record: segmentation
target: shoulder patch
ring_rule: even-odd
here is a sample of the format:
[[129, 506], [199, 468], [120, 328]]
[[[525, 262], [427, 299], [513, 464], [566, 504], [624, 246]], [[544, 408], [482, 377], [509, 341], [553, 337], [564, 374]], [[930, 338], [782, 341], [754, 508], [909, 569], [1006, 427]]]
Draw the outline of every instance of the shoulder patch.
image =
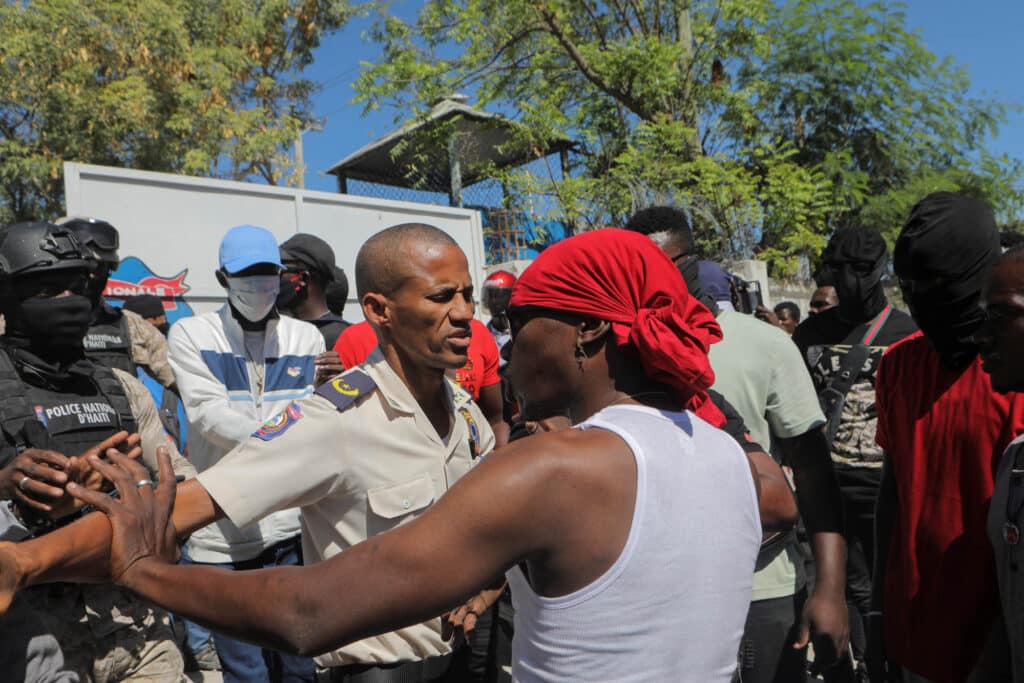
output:
[[376, 388], [376, 383], [367, 373], [358, 369], [353, 369], [318, 387], [315, 393], [329, 400], [339, 411], [343, 411], [352, 406], [359, 397], [368, 394]]
[[265, 441], [269, 441], [281, 435], [286, 431], [294, 424], [303, 417], [300, 407], [297, 403], [291, 402], [285, 409], [265, 422], [252, 436]]

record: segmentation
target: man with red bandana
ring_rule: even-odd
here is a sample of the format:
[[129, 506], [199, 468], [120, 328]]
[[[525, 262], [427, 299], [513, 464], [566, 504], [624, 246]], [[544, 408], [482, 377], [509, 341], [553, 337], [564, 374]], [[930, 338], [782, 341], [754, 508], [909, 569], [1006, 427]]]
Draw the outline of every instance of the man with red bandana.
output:
[[[512, 299], [511, 379], [526, 411], [568, 415], [577, 428], [525, 438], [489, 456], [428, 511], [408, 523], [298, 572], [257, 571], [241, 576], [165, 564], [167, 548], [150, 539], [168, 539], [173, 485], [135, 492], [133, 464], [111, 454], [114, 465], [93, 462], [125, 492], [126, 505], [83, 494], [111, 514], [113, 533], [91, 516], [82, 522], [98, 542], [104, 530], [113, 537], [110, 562], [114, 579], [188, 617], [250, 639], [311, 653], [454, 608], [497, 575], [507, 571], [517, 609], [513, 677], [522, 681], [633, 680], [727, 682], [733, 675], [761, 534], [756, 488], [748, 460], [733, 439], [711, 425], [724, 419], [705, 394], [714, 379], [705, 354], [721, 334], [711, 314], [691, 298], [680, 297], [681, 277], [672, 264], [647, 238], [615, 229], [576, 236], [547, 249], [521, 277]], [[280, 441], [288, 452], [316, 448], [291, 429]], [[189, 526], [178, 509], [178, 528]]]

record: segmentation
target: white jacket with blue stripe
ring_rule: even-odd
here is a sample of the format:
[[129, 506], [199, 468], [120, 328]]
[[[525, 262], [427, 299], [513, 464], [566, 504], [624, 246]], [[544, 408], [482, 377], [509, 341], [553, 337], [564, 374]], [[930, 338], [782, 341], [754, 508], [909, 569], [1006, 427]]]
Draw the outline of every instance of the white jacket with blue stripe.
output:
[[[268, 322], [263, 340], [263, 358], [250, 359], [246, 349], [244, 332], [226, 304], [221, 310], [180, 320], [171, 327], [168, 339], [169, 360], [175, 375], [188, 421], [188, 448], [190, 460], [200, 473], [211, 467], [271, 418], [281, 412], [293, 401], [311, 395], [314, 389], [314, 357], [326, 349], [320, 331], [312, 324], [283, 316]], [[252, 559], [274, 544], [299, 535], [300, 527], [298, 508], [272, 513], [260, 521], [241, 528], [223, 520], [196, 531], [188, 541], [188, 553], [196, 562], [213, 563], [235, 562]]]

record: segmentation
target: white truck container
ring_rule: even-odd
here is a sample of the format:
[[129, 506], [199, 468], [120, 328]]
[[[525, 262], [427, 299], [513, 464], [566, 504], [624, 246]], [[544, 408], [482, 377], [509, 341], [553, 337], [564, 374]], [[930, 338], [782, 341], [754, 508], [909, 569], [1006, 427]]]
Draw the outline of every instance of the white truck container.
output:
[[219, 244], [226, 231], [235, 225], [250, 224], [270, 229], [280, 243], [299, 231], [319, 236], [332, 246], [338, 264], [349, 277], [350, 293], [343, 317], [353, 322], [363, 319], [355, 293], [354, 264], [358, 249], [372, 235], [385, 228], [407, 222], [429, 223], [449, 233], [466, 253], [473, 282], [479, 286], [486, 274], [482, 224], [478, 211], [289, 188], [72, 163], [64, 163], [67, 215], [106, 219], [119, 230], [121, 265], [111, 278], [106, 294], [114, 300], [146, 292], [163, 297], [170, 322], [186, 315], [211, 310], [222, 305], [226, 295], [215, 279]]

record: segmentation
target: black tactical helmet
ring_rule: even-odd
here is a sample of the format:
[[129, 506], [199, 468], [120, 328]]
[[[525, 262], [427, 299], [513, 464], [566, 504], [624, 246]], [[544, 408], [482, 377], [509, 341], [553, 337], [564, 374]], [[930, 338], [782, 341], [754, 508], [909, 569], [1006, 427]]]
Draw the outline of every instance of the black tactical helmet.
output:
[[109, 265], [111, 270], [116, 269], [120, 261], [118, 253], [119, 245], [119, 232], [109, 222], [94, 218], [66, 217], [57, 220], [57, 224], [67, 227], [75, 231], [80, 241], [87, 249], [92, 259], [101, 264]]
[[67, 227], [47, 222], [31, 222], [8, 225], [0, 228], [0, 277], [6, 278], [25, 274], [77, 268], [87, 270], [93, 267], [90, 256], [73, 231]]

